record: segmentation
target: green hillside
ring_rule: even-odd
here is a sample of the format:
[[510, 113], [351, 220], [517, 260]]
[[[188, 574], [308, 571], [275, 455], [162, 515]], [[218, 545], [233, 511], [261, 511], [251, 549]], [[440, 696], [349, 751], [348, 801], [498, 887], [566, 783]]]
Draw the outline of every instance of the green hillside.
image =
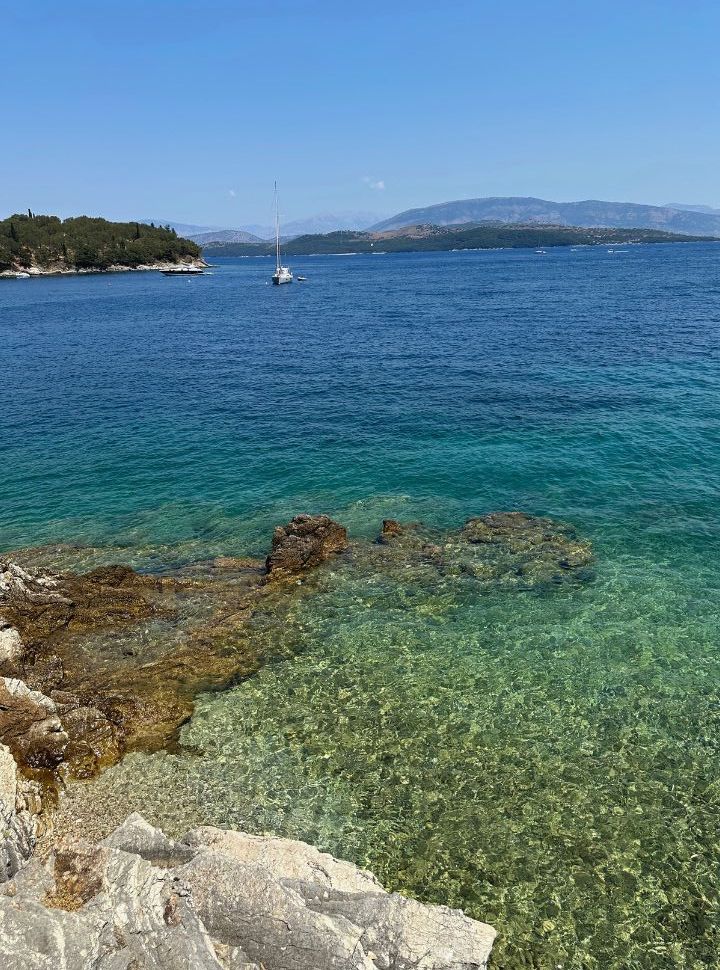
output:
[[[709, 241], [715, 237], [693, 236], [649, 229], [583, 228], [555, 225], [488, 223], [456, 226], [423, 225], [383, 232], [340, 231], [322, 235], [304, 235], [283, 244], [283, 254], [288, 257], [312, 254], [435, 251], [462, 249], [521, 248], [611, 244]], [[274, 253], [274, 243], [253, 244], [217, 244], [205, 246], [205, 256], [245, 256], [268, 255]]]
[[173, 229], [133, 222], [121, 223], [83, 216], [61, 220], [57, 216], [27, 214], [16, 214], [0, 221], [0, 271], [11, 269], [22, 270], [34, 267], [44, 270], [105, 270], [112, 266], [131, 268], [144, 264], [159, 262], [175, 262], [199, 256], [201, 251], [195, 243], [177, 236]]

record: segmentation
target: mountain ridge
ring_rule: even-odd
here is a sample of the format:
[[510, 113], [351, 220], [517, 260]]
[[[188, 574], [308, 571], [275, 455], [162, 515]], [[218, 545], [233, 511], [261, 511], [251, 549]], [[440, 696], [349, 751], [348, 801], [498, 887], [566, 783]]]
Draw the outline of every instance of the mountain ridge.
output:
[[[258, 242], [274, 239], [275, 233], [275, 225], [245, 224], [232, 226], [198, 225], [158, 219], [141, 219], [141, 224], [160, 226], [169, 226], [181, 236], [202, 245], [211, 243]], [[334, 231], [357, 230], [365, 230], [380, 219], [378, 212], [360, 211], [340, 211], [335, 213], [319, 213], [303, 218], [283, 222], [281, 226], [282, 239], [290, 239], [307, 234], [323, 234]]]
[[574, 202], [556, 202], [533, 197], [481, 197], [472, 199], [456, 200], [405, 210], [368, 228], [374, 232], [425, 224], [444, 226], [486, 222], [521, 223], [537, 223], [589, 228], [594, 227], [659, 230], [689, 235], [720, 235], [720, 211], [716, 214], [692, 209], [597, 200], [585, 200]]
[[[718, 241], [714, 237], [669, 233], [661, 230], [596, 227], [588, 228], [533, 223], [519, 224], [483, 222], [455, 226], [419, 225], [377, 232], [357, 231], [340, 231], [328, 234], [299, 236], [283, 246], [283, 257], [346, 253], [382, 254], [396, 252], [447, 251], [469, 249], [524, 248], [534, 249], [539, 246], [581, 246], [647, 243], [694, 242]], [[270, 241], [257, 244], [214, 244], [205, 248], [204, 253], [211, 258], [222, 256], [271, 256], [275, 247]]]

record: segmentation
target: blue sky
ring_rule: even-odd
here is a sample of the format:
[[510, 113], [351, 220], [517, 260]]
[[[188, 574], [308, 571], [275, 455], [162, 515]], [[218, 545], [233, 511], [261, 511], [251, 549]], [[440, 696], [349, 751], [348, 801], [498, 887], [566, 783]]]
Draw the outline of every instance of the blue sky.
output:
[[338, 210], [368, 210], [389, 214], [416, 205], [484, 195], [532, 195], [560, 200], [595, 198], [653, 203], [674, 201], [720, 205], [719, 57], [720, 4], [707, 2], [554, 2], [550, 0], [367, 2], [201, 2], [137, 0], [53, 3], [31, 2], [3, 10], [3, 74], [5, 82], [0, 160], [0, 214], [27, 209], [64, 215], [86, 213], [116, 218], [152, 217], [215, 225], [270, 221], [273, 178], [280, 180], [285, 219]]

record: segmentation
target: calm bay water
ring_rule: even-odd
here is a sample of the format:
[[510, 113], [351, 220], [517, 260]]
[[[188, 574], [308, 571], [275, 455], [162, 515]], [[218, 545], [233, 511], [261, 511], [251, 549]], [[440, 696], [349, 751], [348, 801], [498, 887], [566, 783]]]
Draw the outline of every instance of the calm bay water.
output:
[[720, 248], [688, 245], [599, 249], [309, 258], [292, 262], [308, 283], [272, 289], [267, 260], [222, 261], [210, 276], [181, 281], [148, 274], [3, 282], [0, 288], [0, 329], [4, 382], [0, 432], [4, 460], [0, 508], [0, 549], [62, 541], [118, 546], [117, 558], [151, 568], [221, 553], [263, 553], [274, 524], [300, 511], [327, 511], [359, 535], [374, 535], [383, 516], [456, 526], [468, 515], [514, 508], [572, 521], [596, 548], [596, 579], [586, 587], [535, 594], [468, 594], [332, 569], [277, 633], [302, 644], [294, 658], [272, 665], [227, 693], [204, 697], [184, 734], [188, 752], [132, 756], [73, 797], [107, 796], [176, 832], [202, 821], [302, 837], [371, 868], [391, 887], [461, 907], [499, 928], [496, 968], [702, 968], [718, 965], [720, 889], [720, 502]]

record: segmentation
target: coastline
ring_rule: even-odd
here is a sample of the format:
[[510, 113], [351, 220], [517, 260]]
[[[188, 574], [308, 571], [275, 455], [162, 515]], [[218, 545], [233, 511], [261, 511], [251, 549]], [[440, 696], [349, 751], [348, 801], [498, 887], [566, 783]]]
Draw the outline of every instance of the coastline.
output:
[[[199, 575], [215, 556], [264, 556], [274, 526], [302, 508], [327, 510], [356, 537], [374, 537], [384, 516], [451, 527], [497, 504], [567, 517], [595, 541], [599, 561], [597, 581], [581, 588], [478, 595], [472, 574], [430, 573], [423, 563], [388, 574], [338, 559], [306, 577], [282, 615], [261, 610], [249, 631], [255, 637], [271, 632], [279, 657], [233, 688], [200, 696], [174, 751], [134, 751], [93, 779], [69, 783], [60, 811], [84, 808], [90, 821], [121, 823], [134, 810], [173, 839], [204, 824], [299, 839], [371, 870], [387, 888], [456, 907], [501, 929], [494, 960], [508, 967], [557, 961], [642, 963], [642, 941], [664, 941], [712, 964], [705, 933], [686, 930], [688, 913], [709, 911], [693, 890], [716, 864], [716, 822], [702, 782], [718, 773], [712, 739], [717, 699], [717, 567], [712, 556], [712, 415], [713, 271], [717, 249], [695, 245], [664, 250], [644, 245], [616, 258], [599, 249], [540, 257], [528, 252], [403, 257], [401, 288], [398, 259], [386, 264], [312, 272], [313, 289], [271, 299], [262, 267], [222, 266], [206, 287], [126, 278], [37, 284], [52, 295], [39, 322], [33, 293], [5, 287], [9, 384], [3, 426], [9, 448], [3, 550], [75, 541], [85, 549], [27, 553], [28, 568], [84, 571], [117, 562], [163, 576], [196, 574], [179, 595], [207, 603]], [[141, 663], [134, 642], [110, 632], [87, 648], [87, 656]], [[606, 925], [627, 925], [639, 942], [604, 938]], [[679, 901], [654, 915], [643, 904], [662, 892]], [[145, 349], [163, 351], [162, 381]], [[685, 809], [695, 813], [692, 830], [682, 827]]]
[[[42, 933], [50, 928], [64, 950], [73, 952], [75, 934], [56, 913], [76, 912], [83, 936], [95, 941], [95, 910], [115, 912], [120, 897], [141, 898], [144, 912], [153, 911], [154, 896], [145, 898], [144, 882], [126, 867], [128, 853], [135, 867], [152, 866], [170, 887], [159, 908], [166, 927], [177, 925], [166, 917], [180, 886], [188, 885], [193, 899], [184, 922], [191, 948], [197, 943], [193, 925], [203, 925], [212, 946], [226, 942], [212, 921], [212, 909], [221, 905], [238, 922], [260, 927], [269, 891], [278, 906], [292, 905], [286, 929], [310, 951], [308, 970], [324, 970], [335, 965], [327, 950], [328, 933], [333, 951], [346, 946], [348, 918], [365, 941], [374, 935], [367, 959], [392, 948], [432, 952], [434, 970], [486, 965], [496, 933], [492, 926], [450, 908], [387, 891], [372, 874], [294, 839], [200, 826], [173, 840], [137, 814], [110, 812], [99, 829], [97, 812], [74, 814], [73, 800], [63, 793], [68, 782], [87, 780], [86, 790], [92, 801], [91, 777], [123, 759], [127, 751], [173, 751], [178, 728], [192, 717], [196, 693], [222, 689], [255, 673], [274, 652], [276, 631], [322, 579], [323, 567], [380, 569], [404, 577], [407, 567], [473, 577], [478, 587], [515, 584], [519, 568], [524, 572], [523, 588], [588, 582], [592, 551], [570, 526], [517, 512], [487, 514], [448, 531], [386, 519], [376, 540], [349, 540], [345, 527], [323, 515], [300, 515], [274, 530], [271, 547], [264, 561], [221, 557], [158, 575], [141, 575], [123, 565], [100, 566], [88, 572], [50, 572], [38, 565], [51, 549], [24, 550], [0, 560], [0, 810], [6, 834], [0, 857], [0, 918], [7, 930], [0, 938], [0, 953], [16, 957], [8, 930], [33, 922], [23, 941], [23, 954], [43, 952]], [[323, 937], [305, 946], [315, 924], [317, 871], [325, 888], [348, 894], [337, 930], [325, 920]], [[243, 938], [262, 967], [276, 946], [274, 930]], [[251, 626], [256, 613], [275, 617], [266, 637]], [[375, 962], [351, 962], [360, 950], [353, 934], [348, 967], [369, 968]], [[145, 921], [133, 930], [142, 948], [147, 946]], [[195, 868], [202, 870], [204, 896], [196, 896]], [[308, 872], [308, 891], [298, 889], [299, 869]], [[197, 599], [209, 594], [198, 620]], [[178, 644], [178, 629], [189, 645]]]
[[129, 272], [144, 272], [163, 271], [185, 265], [205, 268], [210, 265], [200, 256], [198, 259], [160, 262], [130, 266], [115, 264], [103, 269], [95, 268], [78, 268], [62, 266], [42, 267], [35, 266], [27, 267], [20, 267], [10, 270], [0, 271], [0, 279], [36, 278], [52, 276], [74, 276]]

